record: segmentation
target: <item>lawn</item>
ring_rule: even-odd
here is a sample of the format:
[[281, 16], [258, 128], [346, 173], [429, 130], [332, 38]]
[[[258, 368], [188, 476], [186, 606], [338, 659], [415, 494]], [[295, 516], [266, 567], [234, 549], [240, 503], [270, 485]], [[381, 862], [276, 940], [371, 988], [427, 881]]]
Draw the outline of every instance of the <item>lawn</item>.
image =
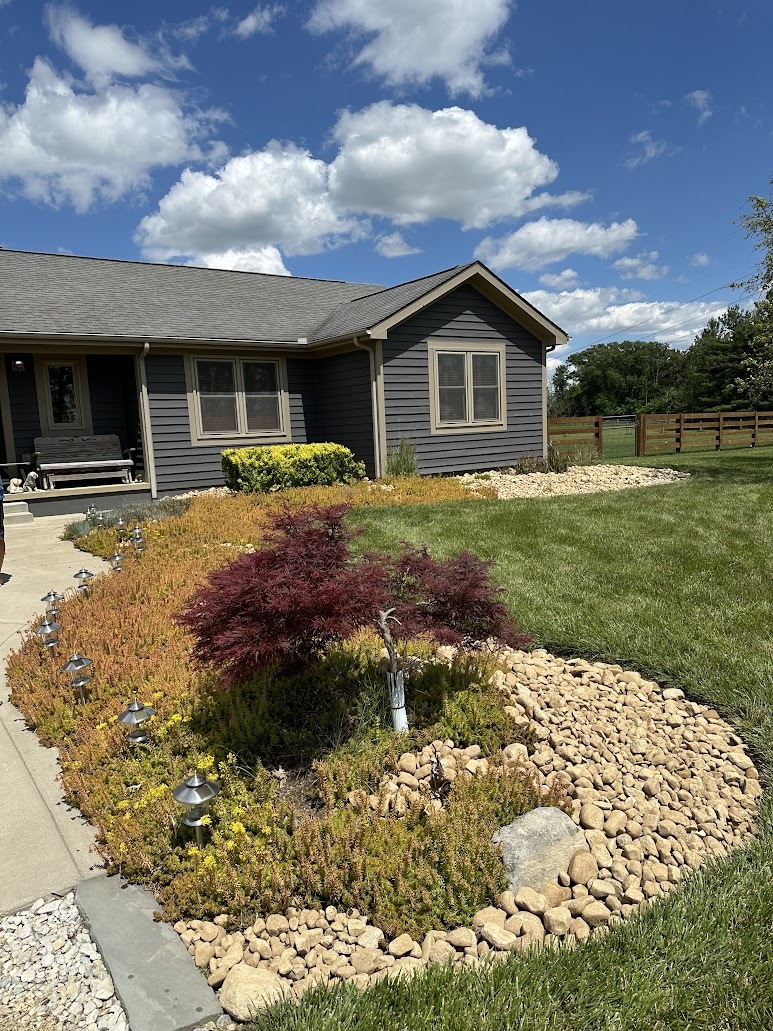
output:
[[[427, 544], [438, 557], [465, 548], [497, 561], [496, 573], [518, 622], [548, 648], [619, 661], [683, 688], [693, 698], [713, 704], [747, 738], [765, 783], [769, 781], [773, 756], [773, 639], [770, 632], [773, 568], [773, 448], [640, 459], [636, 464], [678, 467], [694, 474], [688, 482], [640, 490], [550, 500], [443, 504], [357, 511], [352, 518], [367, 528], [363, 546], [386, 549], [403, 540]], [[719, 1029], [762, 1031], [773, 1026], [773, 831], [768, 792], [762, 798], [760, 839], [729, 860], [706, 869], [675, 895], [585, 948], [558, 956], [549, 952], [511, 959], [480, 976], [434, 971], [401, 987], [382, 984], [362, 995], [343, 989], [324, 999], [308, 994], [298, 1007], [279, 1007], [265, 1014], [255, 1026], [262, 1031], [367, 1031], [378, 1028], [443, 1031], [515, 1028], [527, 1031], [713, 1031]]]

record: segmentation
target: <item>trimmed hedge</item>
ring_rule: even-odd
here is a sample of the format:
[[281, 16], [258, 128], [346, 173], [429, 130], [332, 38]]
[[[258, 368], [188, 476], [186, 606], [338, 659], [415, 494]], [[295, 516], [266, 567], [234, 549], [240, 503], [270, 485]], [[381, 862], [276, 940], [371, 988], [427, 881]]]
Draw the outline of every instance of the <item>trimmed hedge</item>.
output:
[[365, 478], [365, 467], [347, 447], [333, 443], [312, 443], [224, 449], [221, 460], [222, 469], [227, 485], [233, 490], [254, 493], [261, 493], [303, 486], [326, 486], [340, 483], [349, 484]]

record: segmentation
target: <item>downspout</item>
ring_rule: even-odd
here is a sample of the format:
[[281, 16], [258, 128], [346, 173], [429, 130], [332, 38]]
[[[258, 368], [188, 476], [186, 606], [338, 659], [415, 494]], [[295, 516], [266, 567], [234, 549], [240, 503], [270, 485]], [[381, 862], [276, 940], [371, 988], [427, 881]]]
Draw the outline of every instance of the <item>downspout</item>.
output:
[[374, 349], [368, 345], [360, 342], [356, 335], [353, 339], [354, 347], [367, 352], [369, 356], [371, 387], [373, 433], [374, 445], [374, 460], [375, 478], [380, 479], [383, 474], [380, 458], [381, 452], [381, 445], [379, 428], [377, 382], [375, 354]]
[[150, 343], [145, 340], [142, 351], [137, 358], [137, 367], [139, 375], [140, 393], [139, 391], [140, 413], [142, 429], [144, 460], [151, 491], [152, 500], [158, 497], [151, 419], [145, 359], [150, 349]]

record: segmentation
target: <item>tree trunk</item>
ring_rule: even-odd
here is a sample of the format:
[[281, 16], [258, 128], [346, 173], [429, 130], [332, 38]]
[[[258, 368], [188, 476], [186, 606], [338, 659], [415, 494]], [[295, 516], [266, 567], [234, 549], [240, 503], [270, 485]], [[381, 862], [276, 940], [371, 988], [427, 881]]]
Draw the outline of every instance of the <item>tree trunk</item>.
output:
[[405, 702], [404, 673], [399, 667], [399, 659], [389, 627], [389, 620], [392, 616], [394, 609], [380, 611], [377, 620], [379, 631], [389, 656], [390, 669], [387, 673], [387, 680], [393, 729], [397, 733], [405, 733], [408, 729], [408, 722]]

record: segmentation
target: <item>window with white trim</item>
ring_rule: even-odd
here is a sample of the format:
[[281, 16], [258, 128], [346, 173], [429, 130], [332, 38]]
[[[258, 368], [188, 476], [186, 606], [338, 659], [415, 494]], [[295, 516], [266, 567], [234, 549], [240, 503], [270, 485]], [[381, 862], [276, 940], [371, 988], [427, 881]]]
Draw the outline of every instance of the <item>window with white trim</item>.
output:
[[43, 361], [42, 368], [48, 424], [49, 430], [69, 430], [82, 429], [87, 425], [84, 415], [83, 394], [81, 382], [81, 363], [77, 361]]
[[285, 434], [282, 379], [279, 361], [242, 359], [196, 358], [194, 362], [196, 395], [198, 402], [199, 433], [202, 437], [267, 436], [281, 436]]
[[456, 348], [446, 350], [439, 345], [432, 353], [434, 388], [434, 429], [439, 430], [467, 427], [498, 427], [504, 424], [503, 372], [504, 355], [500, 349], [477, 350]]

